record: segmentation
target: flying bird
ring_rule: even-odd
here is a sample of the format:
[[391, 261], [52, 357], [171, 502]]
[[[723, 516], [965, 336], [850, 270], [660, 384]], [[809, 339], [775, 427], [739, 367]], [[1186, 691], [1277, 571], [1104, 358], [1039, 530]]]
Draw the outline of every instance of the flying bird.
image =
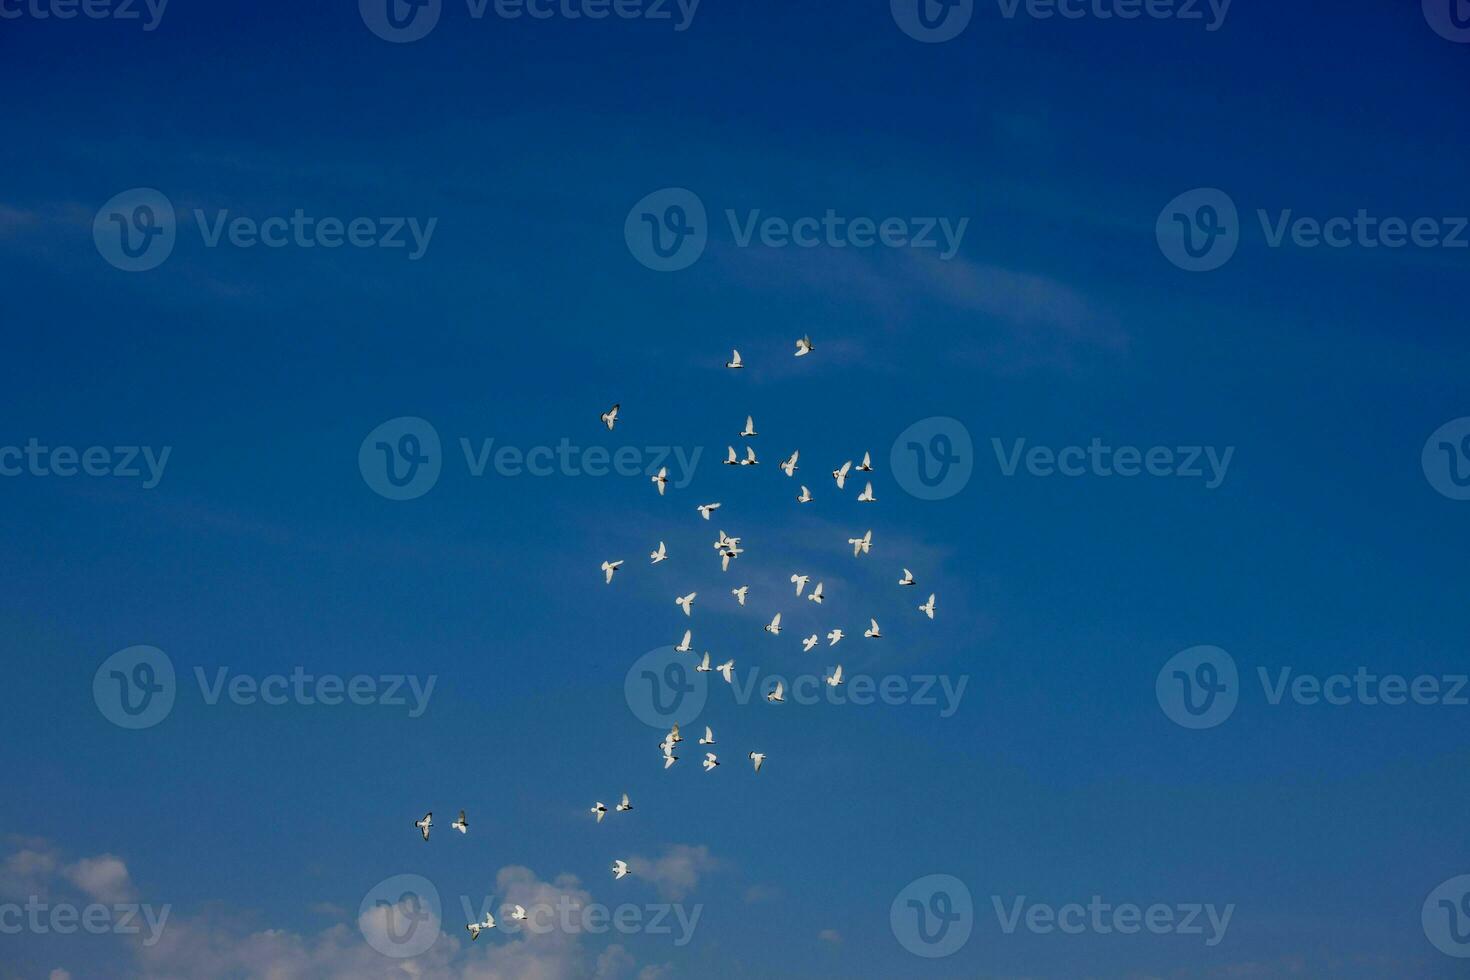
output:
[[430, 836], [430, 829], [432, 825], [432, 811], [430, 811], [420, 820], [414, 822], [414, 826], [420, 830], [423, 840], [427, 841]]
[[853, 553], [855, 557], [861, 554], [865, 554], [869, 553], [872, 541], [872, 531], [868, 530], [861, 538], [856, 538], [848, 539], [849, 544], [853, 545]]
[[683, 596], [679, 596], [675, 598], [675, 604], [680, 606], [683, 610], [686, 616], [692, 616], [691, 610], [692, 604], [697, 594], [695, 591]]
[[619, 880], [626, 876], [629, 872], [628, 866], [624, 860], [615, 860], [611, 869], [614, 875], [615, 880]]
[[913, 586], [915, 582], [914, 576], [908, 568], [903, 568], [903, 577], [897, 582], [901, 586]]
[[697, 505], [696, 509], [704, 520], [708, 521], [712, 512], [721, 506], [720, 502], [713, 502], [713, 503]]
[[616, 806], [616, 812], [627, 812], [634, 808], [630, 802], [627, 792], [626, 793], [621, 794], [621, 800]]
[[758, 465], [758, 460], [752, 446], [747, 445], [745, 448], [746, 454], [744, 459], [740, 461], [740, 465]]
[[804, 336], [796, 341], [796, 350], [794, 356], [801, 357], [810, 353], [813, 349], [813, 345], [809, 336]]
[[705, 771], [707, 772], [720, 765], [714, 752], [706, 752], [704, 760], [702, 764]]
[[827, 638], [829, 641], [829, 647], [836, 645], [845, 635], [840, 628], [835, 628], [827, 634]]
[[809, 579], [809, 575], [801, 575], [793, 573], [790, 578], [790, 581], [795, 584], [796, 594], [798, 596], [802, 595], [804, 589]]
[[833, 476], [838, 489], [844, 489], [845, 485], [845, 481], [852, 465], [850, 459], [833, 471]]
[[620, 405], [615, 403], [609, 410], [601, 414], [600, 419], [609, 431], [613, 430], [618, 417]]
[[703, 745], [715, 744], [715, 739], [713, 735], [711, 727], [707, 725], [705, 728], [705, 735], [698, 740], [698, 744]]
[[732, 595], [736, 597], [739, 605], [744, 606], [746, 601], [746, 597], [749, 587], [747, 585], [731, 590]]
[[789, 477], [792, 477], [798, 467], [797, 463], [799, 455], [799, 450], [793, 452], [789, 458], [779, 464], [780, 469]]
[[680, 643], [673, 648], [678, 652], [685, 653], [692, 651], [692, 630], [686, 630]]
[[473, 941], [477, 939], [480, 932], [485, 929], [495, 929], [495, 921], [491, 913], [487, 912], [483, 922], [474, 922], [467, 925], [467, 929], [470, 933]]
[[651, 564], [657, 564], [667, 559], [666, 547], [664, 542], [660, 541], [656, 550], [650, 552]]
[[726, 465], [740, 465], [740, 461], [733, 446], [727, 446], [727, 456], [723, 463]]
[[825, 678], [827, 684], [832, 687], [840, 686], [843, 682], [842, 677], [842, 668], [840, 664], [834, 668], [833, 673]]
[[755, 429], [753, 421], [753, 417], [748, 415], [744, 427], [739, 436], [746, 437], [752, 437], [759, 434]]
[[872, 472], [873, 468], [871, 464], [870, 454], [865, 451], [862, 460], [856, 469], [861, 472]]
[[773, 691], [769, 692], [766, 696], [768, 701], [772, 703], [784, 703], [784, 686], [782, 682], [778, 680]]
[[771, 622], [764, 627], [764, 630], [778, 636], [781, 631], [780, 620], [781, 622], [781, 613], [778, 612], [772, 619]]
[[717, 667], [717, 671], [721, 674], [724, 680], [728, 683], [733, 683], [733, 676], [734, 660], [730, 659]]
[[731, 360], [726, 363], [725, 367], [732, 369], [740, 369], [744, 367], [739, 351], [732, 349], [732, 355]]
[[797, 499], [799, 503], [805, 503], [809, 502], [813, 499], [807, 487], [803, 485], [801, 488], [801, 493]]
[[748, 754], [753, 764], [754, 770], [758, 774], [766, 757], [764, 753], [753, 751]]
[[527, 919], [527, 913], [524, 907], [518, 904], [513, 906], [511, 914], [511, 919], [519, 921], [523, 921]]
[[696, 666], [696, 672], [710, 672], [712, 669], [710, 665], [710, 654], [706, 651], [703, 655], [701, 663]]
[[458, 818], [451, 823], [451, 828], [463, 834], [467, 833], [467, 824], [465, 811], [463, 809], [459, 811]]
[[860, 493], [857, 499], [860, 502], [874, 502], [876, 499], [873, 492], [873, 487], [871, 481], [865, 483], [865, 489]]
[[823, 583], [819, 581], [807, 598], [811, 601], [820, 604], [824, 601], [823, 590]]
[[607, 807], [600, 801], [594, 803], [594, 807], [590, 808], [590, 812], [594, 813], [596, 818], [596, 822], [600, 824], [607, 811]]
[[601, 565], [601, 569], [605, 574], [605, 578], [607, 585], [612, 582], [615, 570], [623, 564], [623, 559], [611, 562], [605, 561]]
[[672, 725], [667, 737], [671, 743], [677, 743], [683, 741], [683, 740], [678, 723], [677, 722]]
[[881, 638], [881, 633], [879, 627], [875, 619], [870, 618], [870, 628], [864, 631], [864, 638]]
[[803, 652], [809, 652], [817, 645], [819, 638], [817, 634], [813, 634], [803, 641]]
[[918, 608], [925, 613], [928, 618], [934, 619], [936, 594], [931, 593], [926, 603], [919, 606]]
[[668, 480], [666, 467], [661, 467], [657, 474], [651, 477], [651, 481], [656, 487], [660, 496], [664, 495]]

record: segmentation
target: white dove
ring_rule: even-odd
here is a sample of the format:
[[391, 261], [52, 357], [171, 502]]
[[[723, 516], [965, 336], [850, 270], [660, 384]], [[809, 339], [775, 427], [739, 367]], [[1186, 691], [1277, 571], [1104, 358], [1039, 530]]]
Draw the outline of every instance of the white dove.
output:
[[659, 495], [664, 495], [668, 480], [666, 467], [661, 467], [657, 474], [651, 477], [651, 481], [657, 488]]
[[781, 631], [780, 620], [781, 622], [781, 613], [778, 612], [772, 619], [771, 622], [764, 627], [764, 630], [778, 636]]
[[707, 725], [705, 728], [705, 735], [698, 740], [698, 744], [703, 745], [715, 744], [715, 739], [713, 735], [711, 727]]
[[617, 812], [625, 812], [630, 811], [633, 807], [630, 801], [627, 793], [621, 793], [621, 800], [616, 806]]
[[861, 472], [872, 472], [873, 468], [871, 464], [870, 454], [868, 452], [864, 452], [862, 460], [855, 469]]
[[837, 665], [834, 669], [832, 674], [827, 676], [825, 679], [828, 685], [835, 688], [843, 683], [842, 676], [842, 669], [841, 665]]
[[726, 363], [725, 367], [732, 369], [740, 369], [744, 367], [739, 351], [732, 349], [732, 356], [730, 361]]
[[710, 771], [719, 765], [716, 755], [711, 752], [707, 752], [703, 763], [703, 767], [706, 772]]
[[764, 753], [752, 751], [748, 754], [753, 764], [754, 771], [758, 774], [766, 757]]
[[514, 920], [523, 921], [528, 917], [527, 912], [523, 906], [517, 904], [513, 906], [510, 917]]
[[728, 683], [733, 683], [733, 670], [735, 662], [732, 658], [717, 667], [717, 671], [721, 674], [724, 680]]
[[817, 634], [813, 634], [803, 641], [803, 652], [809, 652], [817, 645], [819, 638]]
[[692, 630], [686, 630], [684, 634], [683, 638], [679, 644], [675, 646], [676, 652], [685, 653], [692, 651]]
[[467, 824], [465, 811], [463, 809], [459, 811], [458, 818], [451, 823], [451, 828], [463, 834], [467, 833]]
[[853, 553], [855, 557], [861, 554], [866, 554], [870, 551], [872, 540], [872, 531], [868, 530], [861, 538], [854, 538], [848, 539], [848, 543], [853, 545]]
[[612, 869], [615, 879], [620, 879], [624, 877], [630, 872], [626, 862], [620, 859], [614, 861]]
[[414, 826], [420, 830], [423, 840], [427, 841], [430, 836], [430, 831], [432, 824], [432, 811], [430, 811], [420, 820], [414, 822]]
[[704, 520], [708, 521], [712, 512], [722, 506], [718, 501], [713, 503], [697, 505], [696, 509]]
[[657, 564], [667, 559], [666, 547], [664, 542], [660, 541], [656, 550], [650, 552], [651, 564]]
[[911, 586], [915, 584], [914, 576], [908, 568], [904, 568], [902, 578], [897, 582], [901, 586]]
[[847, 476], [852, 464], [850, 459], [833, 471], [833, 476], [838, 489], [844, 489]]
[[746, 596], [749, 588], [748, 585], [731, 590], [732, 595], [736, 597], [739, 605], [744, 606], [746, 601]]
[[623, 564], [623, 559], [611, 562], [605, 561], [601, 564], [601, 568], [605, 575], [605, 580], [608, 585], [612, 582], [615, 570]]
[[682, 608], [686, 616], [692, 616], [691, 610], [692, 604], [697, 594], [695, 591], [683, 596], [677, 596], [674, 601], [678, 605]]
[[809, 502], [813, 499], [807, 487], [803, 485], [801, 488], [801, 493], [797, 499], [799, 503], [805, 503]]
[[840, 628], [835, 628], [827, 634], [827, 638], [829, 641], [829, 647], [836, 645], [845, 635]]
[[596, 822], [600, 824], [607, 811], [606, 807], [601, 801], [597, 801], [591, 809], [590, 807], [590, 812], [594, 813], [596, 818]]
[[870, 628], [864, 631], [864, 638], [881, 638], [881, 633], [879, 627], [875, 619], [870, 618]]
[[798, 467], [797, 463], [799, 455], [799, 450], [793, 452], [789, 458], [779, 464], [779, 468], [789, 477], [793, 476]]
[[823, 592], [823, 583], [819, 581], [807, 598], [812, 601], [820, 605], [824, 600]]
[[704, 652], [702, 661], [695, 668], [696, 672], [711, 672], [712, 669], [710, 665], [710, 656], [708, 652]]
[[873, 492], [873, 487], [871, 481], [867, 481], [864, 489], [857, 498], [859, 502], [874, 502], [876, 499]]
[[471, 923], [467, 925], [467, 929], [470, 933], [473, 941], [477, 939], [480, 932], [485, 929], [491, 929], [495, 928], [495, 921], [492, 914], [487, 911], [484, 921]]
[[758, 460], [752, 446], [747, 445], [745, 458], [740, 461], [740, 465], [758, 465]]
[[740, 461], [733, 446], [727, 446], [727, 458], [723, 461], [725, 465], [739, 465]]
[[801, 357], [810, 353], [814, 348], [811, 340], [809, 336], [804, 336], [796, 341], [796, 346], [795, 357]]
[[936, 599], [935, 594], [931, 593], [926, 603], [919, 606], [918, 608], [925, 613], [928, 618], [933, 619], [935, 612], [935, 603]]
[[753, 417], [748, 415], [745, 424], [744, 429], [740, 432], [740, 436], [745, 437], [752, 437], [759, 434], [755, 429], [753, 421]]
[[784, 703], [784, 686], [782, 682], [778, 680], [773, 691], [769, 692], [766, 696], [768, 701], [772, 703]]
[[613, 430], [618, 417], [620, 405], [615, 403], [608, 411], [601, 414], [600, 419], [609, 431]]
[[809, 575], [801, 575], [793, 573], [790, 578], [790, 581], [795, 584], [797, 597], [801, 595], [809, 579]]

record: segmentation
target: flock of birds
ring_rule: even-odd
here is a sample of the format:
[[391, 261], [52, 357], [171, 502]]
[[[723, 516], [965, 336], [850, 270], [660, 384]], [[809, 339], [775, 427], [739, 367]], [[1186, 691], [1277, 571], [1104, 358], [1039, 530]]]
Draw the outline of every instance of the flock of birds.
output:
[[[731, 562], [744, 553], [739, 536], [731, 536], [721, 529], [713, 545], [721, 561], [722, 571], [728, 571]], [[789, 577], [796, 595], [821, 606], [825, 599], [824, 584], [820, 579], [808, 590], [811, 575], [794, 573]], [[844, 490], [850, 472], [873, 473], [870, 453], [865, 452], [855, 468], [851, 459], [831, 471], [837, 490]], [[679, 762], [675, 749], [684, 739], [676, 722], [659, 743], [665, 771]], [[734, 658], [712, 666], [710, 653], [705, 652], [694, 668], [698, 673], [717, 672], [727, 684], [734, 684]], [[729, 445], [724, 463], [735, 467], [760, 465], [753, 447], [747, 443], [743, 456]], [[871, 529], [847, 540], [855, 558], [870, 553], [874, 538]], [[675, 596], [674, 601], [686, 617], [691, 617], [697, 591]], [[487, 912], [484, 920], [467, 925], [473, 941], [482, 931], [495, 928], [494, 916]], [[601, 562], [605, 583], [611, 586], [624, 558]], [[610, 432], [620, 419], [620, 404], [615, 404], [599, 417]], [[795, 451], [778, 466], [791, 479], [799, 468], [799, 451]], [[823, 679], [833, 689], [843, 684], [843, 667], [839, 662]], [[779, 679], [765, 697], [772, 704], [785, 703], [784, 685]], [[666, 467], [650, 478], [660, 496], [665, 494], [669, 480]], [[651, 565], [661, 564], [670, 557], [664, 540], [649, 555]], [[431, 811], [413, 824], [428, 842], [433, 821]], [[917, 608], [929, 619], [934, 620], [936, 597], [932, 592]], [[693, 654], [692, 630], [686, 628], [675, 652]], [[716, 501], [695, 506], [702, 520], [708, 521], [722, 503]], [[631, 873], [626, 860], [616, 859], [610, 869], [616, 881]], [[782, 613], [776, 612], [763, 630], [778, 637], [782, 632]], [[879, 639], [883, 635], [876, 619], [869, 616], [869, 627], [861, 633], [865, 639]], [[706, 773], [721, 765], [716, 752], [705, 750], [702, 766]], [[759, 773], [767, 757], [764, 752], [750, 751], [747, 756], [755, 773]], [[867, 480], [856, 500], [867, 504], [876, 501], [871, 480]], [[809, 337], [797, 340], [795, 357], [807, 356], [815, 349]], [[746, 606], [750, 586], [742, 585], [730, 590], [739, 606]], [[839, 626], [824, 634], [831, 649], [847, 635]], [[752, 438], [758, 435], [753, 417], [748, 415], [739, 437]], [[702, 747], [716, 745], [713, 729], [707, 725], [697, 743]], [[600, 825], [609, 808], [597, 800], [589, 810]], [[725, 367], [737, 371], [745, 367], [739, 351], [735, 349]], [[801, 641], [803, 653], [812, 651], [821, 640], [815, 632]], [[905, 567], [897, 585], [904, 587], [916, 586], [915, 576]], [[619, 814], [634, 809], [627, 792], [613, 808]], [[468, 828], [464, 809], [450, 827], [464, 835]], [[813, 498], [808, 486], [800, 485], [799, 503], [809, 503]], [[523, 921], [528, 913], [517, 904], [511, 910], [511, 918]]]

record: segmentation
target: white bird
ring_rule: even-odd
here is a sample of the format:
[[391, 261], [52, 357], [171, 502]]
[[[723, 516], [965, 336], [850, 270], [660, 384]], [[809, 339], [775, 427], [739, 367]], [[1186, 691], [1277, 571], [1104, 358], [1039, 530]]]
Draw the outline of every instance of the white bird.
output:
[[789, 477], [792, 477], [798, 467], [797, 463], [799, 455], [799, 450], [793, 452], [789, 458], [779, 464], [780, 469]]
[[673, 744], [683, 741], [677, 721], [672, 726], [667, 736], [668, 741]]
[[691, 610], [692, 604], [697, 594], [695, 591], [683, 596], [677, 596], [674, 601], [678, 605], [682, 608], [686, 616], [692, 616]]
[[749, 588], [748, 585], [731, 590], [732, 595], [736, 597], [739, 605], [744, 606], [746, 601], [746, 596]]
[[696, 509], [704, 520], [708, 521], [712, 512], [721, 506], [720, 502], [697, 505]]
[[605, 574], [605, 578], [607, 585], [612, 582], [615, 570], [623, 564], [623, 559], [612, 562], [605, 561], [601, 564], [601, 568]]
[[696, 672], [710, 672], [712, 669], [710, 665], [710, 654], [706, 651], [703, 655], [701, 663], [696, 666]]
[[650, 478], [652, 482], [656, 487], [660, 496], [664, 495], [667, 483], [667, 467], [661, 467], [657, 474]]
[[903, 577], [897, 582], [901, 586], [911, 586], [915, 584], [914, 576], [908, 568], [903, 568]]
[[679, 757], [673, 754], [671, 748], [665, 750], [664, 757], [664, 770], [670, 768], [673, 764], [677, 762]]
[[743, 363], [740, 354], [738, 350], [732, 349], [732, 357], [730, 361], [726, 363], [725, 367], [732, 369], [739, 369], [743, 368]]
[[755, 429], [753, 421], [753, 417], [748, 415], [744, 427], [739, 436], [746, 437], [752, 437], [759, 434]]
[[660, 541], [656, 550], [650, 553], [651, 564], [657, 564], [667, 559], [666, 547], [664, 542]]
[[859, 472], [872, 472], [872, 468], [870, 454], [865, 451], [862, 460], [856, 468]]
[[763, 753], [753, 751], [749, 753], [749, 757], [753, 763], [754, 771], [758, 773], [766, 757]]
[[414, 822], [414, 826], [420, 829], [423, 840], [428, 841], [430, 834], [430, 829], [432, 825], [432, 811], [430, 811], [420, 820]]
[[775, 635], [779, 635], [781, 628], [780, 623], [782, 614], [778, 612], [772, 619], [771, 622], [764, 627], [765, 630]]
[[870, 628], [864, 631], [864, 638], [881, 638], [881, 633], [879, 627], [875, 619], [870, 618]]
[[698, 744], [702, 745], [715, 744], [715, 739], [713, 735], [711, 727], [707, 725], [705, 728], [705, 735], [698, 740]]
[[741, 538], [728, 536], [721, 528], [718, 533], [717, 541], [712, 544], [717, 549], [723, 549], [734, 546], [740, 542]]
[[692, 651], [692, 630], [686, 630], [684, 634], [683, 638], [679, 644], [675, 646], [676, 652], [685, 653]]
[[721, 565], [722, 571], [727, 571], [731, 560], [743, 552], [743, 549], [734, 548], [730, 548], [721, 552]]
[[790, 578], [790, 581], [795, 584], [797, 597], [801, 595], [809, 579], [809, 575], [800, 575], [793, 573]]
[[746, 445], [746, 455], [744, 459], [740, 461], [740, 465], [758, 465], [758, 460], [752, 446]]
[[819, 638], [817, 634], [813, 634], [803, 641], [803, 652], [809, 652], [817, 645]]
[[595, 813], [596, 821], [599, 825], [608, 810], [601, 801], [597, 801], [589, 812]]
[[835, 628], [827, 634], [827, 638], [829, 641], [829, 647], [836, 645], [845, 635], [840, 628]]
[[784, 686], [782, 682], [778, 680], [774, 689], [766, 695], [768, 701], [772, 703], [784, 703]]
[[873, 492], [873, 487], [871, 481], [867, 481], [864, 490], [859, 495], [857, 499], [860, 502], [875, 502], [876, 498]]
[[810, 353], [813, 349], [813, 345], [809, 336], [804, 336], [796, 341], [796, 350], [794, 356], [801, 357]]
[[740, 461], [733, 446], [727, 446], [727, 456], [723, 463], [726, 465], [739, 465]]
[[491, 913], [487, 912], [483, 922], [477, 922], [468, 924], [467, 929], [470, 933], [473, 941], [477, 939], [480, 932], [485, 929], [495, 929], [495, 921]]
[[824, 600], [823, 592], [823, 583], [819, 581], [807, 598], [812, 601], [820, 605]]
[[463, 809], [459, 811], [458, 818], [451, 823], [451, 828], [463, 834], [467, 833], [467, 824], [465, 811]]
[[925, 613], [928, 618], [934, 619], [936, 594], [931, 593], [928, 599], [927, 603], [923, 604], [918, 607], [921, 611]]
[[527, 919], [527, 913], [524, 907], [518, 904], [513, 906], [511, 914], [511, 919], [519, 921], [523, 921]]
[[719, 765], [716, 755], [711, 752], [706, 752], [704, 760], [702, 764], [705, 771], [708, 772]]
[[861, 554], [865, 554], [869, 553], [872, 541], [872, 531], [868, 530], [861, 538], [856, 538], [848, 539], [849, 544], [853, 545], [853, 553], [855, 557]]
[[609, 431], [613, 430], [615, 424], [618, 418], [620, 404], [615, 404], [606, 412], [601, 414], [600, 418]]
[[629, 872], [628, 866], [624, 860], [614, 860], [612, 870], [616, 879], [620, 879], [626, 876]]
[[833, 476], [836, 482], [838, 489], [843, 489], [845, 486], [845, 481], [852, 464], [850, 459], [833, 471]]
[[721, 674], [724, 680], [728, 683], [733, 683], [733, 676], [734, 660], [730, 659], [717, 667], [717, 671]]
[[842, 669], [841, 665], [837, 665], [834, 669], [832, 674], [827, 676], [825, 679], [828, 685], [835, 688], [843, 683], [842, 676]]
[[805, 503], [809, 502], [813, 499], [807, 487], [803, 485], [801, 488], [801, 493], [797, 499], [799, 503]]
[[627, 812], [634, 808], [630, 802], [627, 792], [626, 793], [621, 794], [621, 800], [616, 806], [616, 812]]

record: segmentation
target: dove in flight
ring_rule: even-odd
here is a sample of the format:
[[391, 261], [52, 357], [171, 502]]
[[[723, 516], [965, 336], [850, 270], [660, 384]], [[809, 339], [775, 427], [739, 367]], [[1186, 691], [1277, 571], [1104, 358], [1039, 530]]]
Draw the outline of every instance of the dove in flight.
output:
[[740, 369], [744, 367], [739, 350], [732, 349], [732, 355], [731, 360], [727, 362], [725, 366], [730, 369]]
[[727, 458], [723, 461], [725, 465], [740, 465], [740, 461], [733, 446], [727, 446]]
[[477, 939], [480, 932], [485, 929], [495, 929], [495, 921], [492, 914], [487, 911], [484, 921], [471, 923], [467, 925], [467, 929], [470, 933], [473, 941]]
[[808, 355], [814, 348], [811, 340], [809, 336], [804, 336], [796, 341], [796, 350], [794, 354], [795, 357], [800, 357]]
[[633, 807], [630, 802], [629, 797], [627, 793], [621, 793], [621, 800], [616, 806], [617, 812], [625, 812], [630, 811]]
[[813, 634], [803, 641], [803, 652], [809, 652], [817, 645], [819, 638], [817, 634]]
[[935, 594], [931, 593], [926, 603], [919, 606], [918, 608], [925, 613], [928, 618], [933, 619], [935, 612]]
[[848, 543], [853, 546], [853, 553], [855, 557], [861, 554], [865, 554], [869, 553], [872, 541], [872, 531], [868, 529], [862, 537], [848, 539]]
[[692, 651], [692, 630], [686, 630], [680, 643], [674, 647], [676, 652], [685, 653]]
[[708, 521], [712, 512], [721, 506], [720, 502], [714, 502], [712, 503], [697, 505], [696, 509], [704, 520]]
[[780, 620], [781, 622], [781, 613], [778, 612], [772, 619], [770, 623], [763, 628], [774, 635], [778, 635], [781, 631]]
[[795, 585], [796, 595], [801, 596], [809, 579], [809, 575], [801, 575], [793, 573], [789, 580]]
[[660, 496], [664, 495], [668, 480], [666, 467], [661, 467], [656, 475], [651, 477], [651, 482], [655, 485]]
[[414, 826], [420, 830], [423, 840], [427, 841], [430, 836], [430, 831], [432, 824], [432, 811], [430, 811], [420, 820], [414, 822]]
[[871, 481], [867, 481], [864, 489], [859, 495], [857, 499], [860, 502], [875, 502], [876, 499], [873, 491], [873, 487]]
[[607, 811], [606, 807], [601, 801], [597, 801], [589, 811], [595, 814], [596, 822], [600, 824]]
[[833, 475], [836, 485], [839, 490], [844, 489], [845, 485], [845, 481], [852, 465], [850, 459], [833, 471]]
[[789, 477], [793, 476], [798, 467], [797, 463], [799, 455], [799, 450], [793, 452], [789, 458], [779, 464], [779, 468]]
[[527, 912], [523, 906], [517, 904], [513, 906], [511, 913], [511, 919], [519, 921], [525, 921], [528, 916]]
[[807, 598], [811, 601], [820, 604], [824, 601], [823, 590], [823, 583], [819, 581]]
[[835, 628], [827, 634], [827, 638], [829, 641], [829, 647], [836, 645], [845, 635], [840, 628]]
[[629, 869], [625, 861], [619, 859], [613, 862], [612, 871], [616, 880], [619, 880], [628, 875]]
[[463, 834], [467, 833], [467, 824], [465, 811], [463, 809], [459, 811], [458, 818], [451, 823], [451, 828]]
[[703, 655], [702, 661], [695, 668], [696, 672], [711, 672], [710, 659], [710, 654], [706, 651]]
[[759, 434], [755, 429], [753, 421], [753, 417], [748, 415], [745, 424], [744, 428], [740, 433], [740, 437], [752, 437]]
[[718, 666], [717, 670], [727, 683], [733, 683], [733, 676], [734, 660], [731, 659]]
[[808, 488], [804, 484], [801, 488], [801, 493], [797, 499], [799, 503], [805, 503], [809, 502], [813, 499]]
[[873, 468], [871, 464], [870, 454], [865, 451], [862, 460], [856, 468], [859, 472], [872, 472]]
[[697, 594], [695, 591], [683, 596], [679, 596], [675, 598], [675, 604], [680, 606], [683, 610], [686, 616], [692, 616], [691, 610], [692, 604]]
[[707, 725], [705, 728], [705, 735], [698, 740], [698, 744], [703, 745], [715, 744], [715, 739], [713, 735], [711, 727]]
[[601, 414], [600, 419], [609, 431], [613, 430], [618, 417], [620, 405], [615, 403], [609, 410]]
[[753, 764], [754, 771], [758, 774], [766, 757], [764, 753], [752, 751], [748, 754]]
[[666, 547], [664, 542], [660, 541], [656, 550], [650, 552], [651, 564], [657, 564], [667, 559]]
[[716, 755], [711, 752], [706, 752], [703, 767], [706, 772], [711, 771], [719, 765]]
[[901, 586], [912, 586], [916, 583], [912, 573], [908, 568], [904, 568], [902, 578], [897, 582]]
[[870, 628], [864, 631], [864, 638], [880, 638], [881, 634], [879, 626], [876, 621], [876, 619], [870, 618]]
[[842, 675], [843, 671], [840, 664], [834, 668], [833, 673], [825, 678], [827, 684], [832, 687], [840, 686], [843, 682]]
[[745, 458], [740, 461], [740, 465], [758, 465], [758, 460], [752, 446], [747, 445], [745, 448], [746, 452]]
[[744, 606], [746, 601], [747, 592], [749, 587], [745, 585], [730, 591], [736, 597], [739, 605]]
[[773, 690], [766, 695], [768, 701], [772, 703], [784, 703], [784, 684], [778, 680]]
[[612, 582], [615, 570], [623, 564], [623, 559], [611, 562], [605, 561], [601, 564], [601, 568], [605, 575], [605, 580], [608, 585]]

